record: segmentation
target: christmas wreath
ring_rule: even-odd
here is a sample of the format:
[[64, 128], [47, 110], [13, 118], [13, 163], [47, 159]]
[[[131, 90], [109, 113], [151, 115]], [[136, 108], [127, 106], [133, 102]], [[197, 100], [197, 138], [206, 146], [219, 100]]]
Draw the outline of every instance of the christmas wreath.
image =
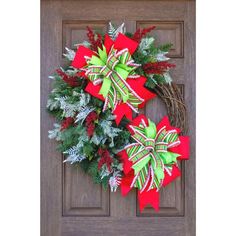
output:
[[[49, 138], [53, 138], [59, 141], [58, 150], [64, 154], [65, 162], [80, 166], [84, 171], [91, 175], [95, 183], [101, 183], [105, 189], [108, 185], [113, 192], [120, 186], [122, 194], [126, 195], [132, 188], [137, 188], [141, 211], [147, 204], [151, 204], [157, 211], [159, 204], [159, 190], [180, 175], [177, 160], [186, 160], [189, 156], [189, 140], [187, 136], [181, 136], [180, 128], [185, 132], [186, 126], [186, 111], [184, 102], [177, 87], [172, 81], [168, 70], [176, 66], [168, 62], [167, 54], [172, 44], [158, 45], [154, 44], [155, 39], [147, 34], [155, 28], [138, 29], [134, 34], [125, 32], [124, 23], [116, 29], [110, 22], [108, 33], [104, 35], [96, 33], [88, 26], [88, 40], [78, 45], [77, 51], [66, 48], [67, 52], [64, 56], [68, 59], [68, 65], [55, 71], [54, 75], [49, 77], [54, 80], [54, 86], [49, 96], [47, 108], [50, 113], [55, 116], [58, 122], [54, 124], [54, 129], [49, 131]], [[135, 116], [146, 103], [157, 95], [166, 103], [170, 120], [166, 117], [157, 125], [143, 115]], [[175, 128], [176, 123], [180, 124], [179, 128]]]

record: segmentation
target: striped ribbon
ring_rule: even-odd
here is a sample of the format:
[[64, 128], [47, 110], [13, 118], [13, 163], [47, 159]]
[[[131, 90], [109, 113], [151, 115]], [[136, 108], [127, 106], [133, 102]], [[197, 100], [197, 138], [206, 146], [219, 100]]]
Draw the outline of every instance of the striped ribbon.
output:
[[168, 151], [168, 148], [176, 146], [180, 144], [180, 141], [176, 130], [169, 130], [167, 131], [164, 125], [160, 130], [156, 131], [156, 126], [153, 122], [149, 120], [149, 125], [147, 125], [143, 119], [139, 126], [129, 126], [133, 131], [132, 137], [136, 142], [129, 145], [125, 148], [127, 152], [129, 159], [133, 164], [132, 167], [134, 171], [135, 176], [130, 187], [137, 187], [141, 192], [147, 189], [147, 191], [156, 188], [158, 192], [162, 185], [164, 177], [164, 169], [167, 169], [169, 174], [173, 164], [177, 163], [177, 157], [180, 155]]
[[138, 106], [144, 101], [130, 86], [126, 81], [127, 78], [136, 78], [140, 75], [136, 75], [134, 71], [139, 65], [135, 63], [132, 59], [130, 54], [127, 48], [119, 51], [114, 49], [114, 47], [111, 48], [108, 55], [107, 54], [106, 49], [103, 45], [103, 49], [98, 48], [98, 53], [90, 58], [86, 57], [87, 62], [87, 66], [83, 69], [88, 77], [93, 83], [95, 85], [102, 83], [102, 86], [98, 94], [102, 94], [105, 99], [103, 111], [110, 107], [114, 111], [117, 105], [121, 103], [122, 101], [127, 104], [130, 108], [136, 112], [138, 112]]

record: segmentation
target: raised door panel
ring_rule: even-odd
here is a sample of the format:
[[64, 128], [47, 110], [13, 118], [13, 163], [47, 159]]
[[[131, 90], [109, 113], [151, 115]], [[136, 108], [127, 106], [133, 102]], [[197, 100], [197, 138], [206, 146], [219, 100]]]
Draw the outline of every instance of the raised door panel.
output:
[[86, 38], [87, 40], [86, 34], [87, 36], [87, 26], [89, 26], [94, 30], [104, 32], [106, 32], [108, 21], [91, 21], [87, 20], [82, 21], [78, 20], [63, 20], [62, 23], [62, 33], [63, 31], [62, 38], [62, 49], [65, 50], [65, 47], [75, 50], [78, 43], [82, 43]]
[[110, 204], [109, 195], [109, 191], [103, 189], [101, 185], [95, 185], [89, 175], [84, 173], [84, 171], [77, 166], [72, 166], [69, 164], [65, 164], [63, 174], [63, 216], [109, 216], [110, 212], [109, 213]]
[[173, 45], [169, 52], [168, 56], [174, 58], [182, 58], [184, 55], [184, 42], [183, 38], [184, 28], [184, 22], [182, 21], [172, 21], [168, 20], [170, 21], [137, 21], [137, 28], [144, 28], [154, 26], [157, 28], [149, 34], [156, 38], [156, 44], [169, 43]]

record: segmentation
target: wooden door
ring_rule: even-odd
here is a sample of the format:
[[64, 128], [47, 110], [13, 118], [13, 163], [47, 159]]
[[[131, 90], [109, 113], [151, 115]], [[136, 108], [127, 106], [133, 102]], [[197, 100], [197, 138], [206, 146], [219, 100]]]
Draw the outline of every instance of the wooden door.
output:
[[[41, 156], [41, 236], [94, 236], [107, 235], [132, 236], [195, 236], [195, 1], [113, 1], [41, 1], [41, 104], [42, 108], [41, 119], [42, 130], [41, 135], [41, 143], [42, 147]], [[158, 37], [157, 43], [170, 42], [174, 45], [169, 55], [177, 67], [172, 71], [172, 76], [180, 88], [188, 107], [189, 131], [191, 138], [191, 159], [181, 165], [182, 177], [161, 190], [160, 210], [158, 214], [149, 207], [140, 214], [135, 189], [125, 198], [121, 197], [120, 192], [112, 193], [105, 191], [98, 185], [93, 184], [89, 176], [83, 174], [81, 170], [62, 163], [62, 155], [56, 151], [56, 143], [47, 138], [48, 130], [52, 128], [53, 118], [48, 115], [45, 109], [47, 97], [51, 88], [51, 81], [47, 78], [56, 68], [65, 62], [62, 56], [65, 47], [74, 48], [74, 44], [80, 42], [86, 38], [86, 28], [87, 24], [95, 29], [105, 30], [109, 21], [119, 24], [125, 22], [127, 31], [134, 32], [137, 27], [145, 27], [155, 25], [156, 29], [152, 34]], [[166, 112], [164, 104], [157, 98], [148, 103], [143, 112], [154, 121], [159, 121]]]

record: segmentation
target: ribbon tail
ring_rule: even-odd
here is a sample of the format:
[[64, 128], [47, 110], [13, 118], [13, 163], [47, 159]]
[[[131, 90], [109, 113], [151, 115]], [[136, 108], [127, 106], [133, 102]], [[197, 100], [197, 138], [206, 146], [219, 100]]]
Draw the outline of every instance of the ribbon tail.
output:
[[[148, 120], [145, 115], [141, 114], [140, 115], [133, 119], [131, 123], [130, 124], [130, 125], [135, 126], [139, 126], [142, 122], [142, 121], [146, 124], [148, 124]], [[134, 133], [132, 132], [134, 131], [130, 130], [131, 133]]]
[[121, 188], [121, 192], [122, 196], [126, 196], [130, 191], [132, 189], [131, 185], [134, 178], [134, 173], [135, 172], [131, 171], [129, 173], [122, 178], [120, 186]]
[[82, 68], [87, 64], [85, 57], [85, 56], [90, 57], [92, 57], [94, 54], [94, 52], [88, 48], [87, 48], [83, 46], [79, 46], [79, 47], [75, 55], [75, 57], [72, 63], [72, 65], [73, 67], [81, 69]]
[[125, 79], [123, 79], [120, 75], [116, 73], [117, 74], [111, 75], [110, 79], [112, 80], [113, 84], [119, 93], [124, 103], [126, 103], [129, 98], [129, 89], [130, 89], [128, 84], [126, 83]]
[[114, 44], [114, 41], [110, 38], [108, 34], [106, 34], [104, 38], [104, 45], [106, 49], [108, 55], [108, 52], [109, 54], [111, 47], [112, 49], [112, 45]]
[[172, 152], [177, 153], [180, 155], [177, 159], [180, 160], [188, 160], [190, 155], [190, 141], [189, 136], [181, 136], [179, 137], [180, 143], [178, 146], [170, 148], [169, 150]]
[[182, 174], [181, 173], [179, 169], [176, 165], [173, 165], [173, 168], [170, 176], [165, 170], [165, 177], [163, 181], [163, 184], [162, 184], [164, 187], [173, 181], [178, 177]]
[[117, 39], [115, 40], [114, 47], [119, 50], [121, 50], [125, 48], [129, 48], [128, 49], [131, 55], [134, 53], [138, 46], [138, 43], [135, 41], [120, 33], [119, 32]]
[[106, 78], [103, 79], [103, 81], [101, 89], [100, 88], [99, 94], [103, 95], [104, 98], [106, 98], [108, 94], [111, 87], [111, 81], [110, 79], [106, 77]]
[[115, 121], [118, 126], [120, 122], [123, 117], [124, 116], [125, 116], [130, 120], [132, 120], [132, 112], [131, 108], [126, 104], [125, 103], [117, 105], [115, 110], [114, 110], [113, 114], [117, 116], [116, 117]]
[[122, 161], [123, 165], [123, 170], [124, 174], [128, 174], [132, 169], [132, 162], [127, 159], [129, 158], [127, 153], [126, 150], [122, 150], [122, 151], [117, 154], [120, 156], [120, 157]]
[[105, 100], [103, 96], [99, 94], [100, 88], [101, 90], [101, 85], [95, 85], [91, 82], [89, 82], [85, 89], [86, 93], [87, 92], [93, 96], [103, 101]]
[[154, 190], [146, 191], [142, 192], [142, 194], [139, 190], [138, 192], [138, 196], [140, 212], [142, 212], [146, 205], [147, 206], [149, 204], [156, 210], [154, 211], [158, 211], [159, 209], [159, 192], [157, 192], [157, 191], [153, 189]]
[[126, 81], [135, 93], [139, 96], [143, 98], [143, 102], [138, 105], [139, 108], [143, 108], [145, 106], [146, 102], [156, 97], [156, 94], [155, 94], [151, 92], [147, 89], [145, 87], [145, 83], [147, 79], [148, 78], [146, 78], [142, 76], [137, 77], [139, 78], [133, 79], [128, 78]]
[[151, 157], [148, 152], [147, 150], [146, 152], [145, 148], [143, 154], [139, 154], [144, 156], [139, 157], [139, 160], [133, 164], [132, 168], [134, 169], [135, 173], [136, 174], [146, 166], [151, 158]]
[[163, 126], [166, 126], [166, 129], [169, 130], [177, 130], [175, 131], [179, 134], [180, 133], [180, 129], [175, 127], [171, 126], [168, 116], [164, 116], [160, 122], [158, 123], [156, 127], [157, 127], [157, 130], [161, 129]]

